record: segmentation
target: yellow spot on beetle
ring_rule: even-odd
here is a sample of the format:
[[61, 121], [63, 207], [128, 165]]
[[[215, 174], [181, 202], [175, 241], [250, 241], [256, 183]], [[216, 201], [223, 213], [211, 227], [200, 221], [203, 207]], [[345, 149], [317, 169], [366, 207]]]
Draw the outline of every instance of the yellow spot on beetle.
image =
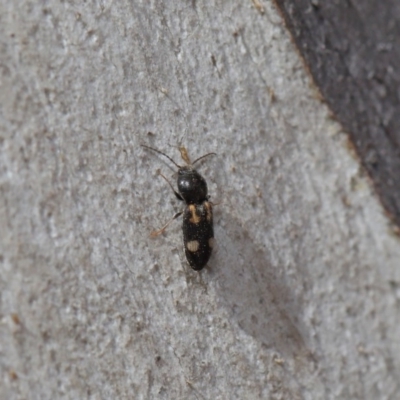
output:
[[193, 252], [193, 253], [198, 251], [199, 247], [199, 242], [196, 240], [192, 241], [187, 242], [186, 246], [188, 250], [188, 251]]
[[196, 206], [192, 204], [188, 206], [191, 214], [191, 219], [190, 217], [189, 221], [194, 224], [198, 224], [201, 220], [201, 218], [196, 212]]
[[213, 237], [209, 239], [208, 244], [210, 248], [214, 248], [215, 244], [215, 240]]
[[210, 222], [212, 219], [212, 208], [210, 203], [206, 201], [205, 203], [204, 201], [204, 205], [206, 209], [207, 217], [206, 217], [208, 222]]

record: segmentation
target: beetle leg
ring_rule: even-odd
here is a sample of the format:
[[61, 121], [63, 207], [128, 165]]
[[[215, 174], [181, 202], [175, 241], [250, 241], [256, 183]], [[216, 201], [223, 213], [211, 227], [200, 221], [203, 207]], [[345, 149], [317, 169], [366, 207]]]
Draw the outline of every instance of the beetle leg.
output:
[[159, 175], [164, 178], [169, 185], [173, 191], [178, 200], [184, 201], [182, 200], [184, 200], [180, 194], [175, 190], [173, 186], [165, 176], [159, 171]]
[[216, 203], [209, 201], [209, 203], [213, 206], [217, 206], [223, 203], [223, 200], [220, 201]]
[[179, 216], [183, 214], [183, 212], [178, 212], [180, 213], [176, 213], [171, 220], [170, 220], [160, 229], [156, 231], [151, 232], [149, 236], [152, 238], [156, 237], [163, 233], [172, 221], [179, 217]]

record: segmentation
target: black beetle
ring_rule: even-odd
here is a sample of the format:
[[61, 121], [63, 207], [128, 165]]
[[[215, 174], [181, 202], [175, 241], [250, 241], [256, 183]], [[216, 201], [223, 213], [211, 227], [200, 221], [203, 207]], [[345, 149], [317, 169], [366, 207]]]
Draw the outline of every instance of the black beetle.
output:
[[169, 184], [178, 199], [186, 203], [184, 211], [175, 214], [171, 220], [159, 230], [151, 233], [152, 238], [162, 234], [171, 222], [183, 214], [183, 238], [186, 257], [192, 269], [199, 271], [203, 269], [209, 260], [215, 242], [213, 228], [213, 217], [212, 204], [209, 200], [207, 184], [205, 180], [197, 171], [193, 166], [197, 162], [210, 155], [214, 155], [217, 153], [209, 153], [200, 157], [191, 164], [187, 151], [183, 146], [179, 148], [182, 159], [188, 164], [184, 166], [178, 165], [173, 159], [164, 153], [156, 149], [143, 144], [142, 147], [156, 152], [162, 155], [171, 161], [178, 169], [178, 174], [177, 183], [178, 191], [175, 190], [172, 185], [164, 175], [159, 173]]

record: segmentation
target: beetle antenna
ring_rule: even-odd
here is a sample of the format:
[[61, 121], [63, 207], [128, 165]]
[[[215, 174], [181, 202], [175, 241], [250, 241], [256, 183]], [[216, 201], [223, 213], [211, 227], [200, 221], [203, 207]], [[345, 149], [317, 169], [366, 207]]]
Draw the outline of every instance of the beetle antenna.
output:
[[212, 155], [217, 155], [216, 153], [212, 152], [210, 153], [208, 153], [196, 159], [192, 164], [193, 165], [197, 162], [204, 158], [209, 156]]
[[179, 169], [181, 168], [173, 159], [166, 154], [152, 147], [145, 145], [141, 144], [141, 148], [142, 147], [149, 149], [162, 155], [168, 159]]

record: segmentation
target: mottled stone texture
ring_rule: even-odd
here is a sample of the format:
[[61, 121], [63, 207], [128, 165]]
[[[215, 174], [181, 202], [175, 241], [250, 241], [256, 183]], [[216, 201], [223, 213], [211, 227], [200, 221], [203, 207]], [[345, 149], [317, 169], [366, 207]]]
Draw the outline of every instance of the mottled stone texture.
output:
[[[269, 2], [263, 1], [264, 13], [250, 1], [128, 2], [34, 2], [9, 0], [0, 3], [0, 399], [391, 399], [399, 392], [400, 350], [400, 241], [385, 215], [343, 133], [319, 99], [279, 15]], [[180, 222], [175, 222], [164, 235], [152, 240], [148, 233], [164, 224], [181, 206], [157, 169], [174, 182], [174, 170], [159, 157], [140, 148], [140, 142], [155, 146], [180, 161], [176, 146], [185, 144], [193, 158], [214, 150], [218, 155], [199, 164], [199, 171], [206, 177], [214, 208], [216, 250], [206, 270], [199, 274], [186, 265], [182, 244]]]
[[297, 45], [308, 66], [310, 71], [324, 98], [348, 134], [364, 166], [372, 179], [383, 204], [393, 220], [400, 228], [400, 120], [399, 116], [400, 102], [400, 6], [399, 0], [337, 1], [301, 0], [275, 0], [283, 15]]

